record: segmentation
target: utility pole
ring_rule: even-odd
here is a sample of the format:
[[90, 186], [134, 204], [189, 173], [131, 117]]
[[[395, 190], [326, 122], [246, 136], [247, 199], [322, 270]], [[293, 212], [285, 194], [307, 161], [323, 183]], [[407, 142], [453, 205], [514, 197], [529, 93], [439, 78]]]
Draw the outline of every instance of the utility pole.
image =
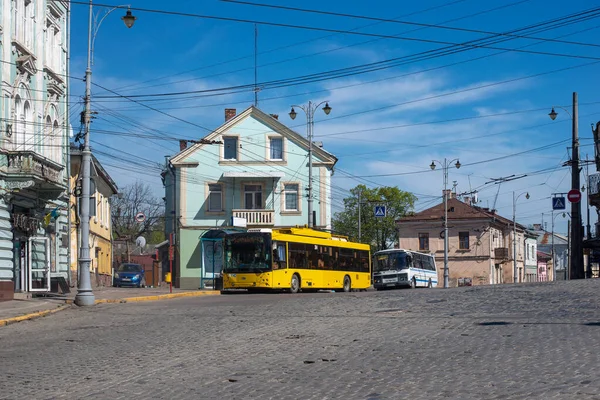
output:
[[[572, 219], [571, 228], [571, 244], [572, 250], [570, 279], [581, 279], [585, 278], [584, 269], [582, 243], [583, 238], [582, 235], [581, 201], [571, 203], [571, 213]], [[576, 92], [573, 92], [572, 141], [573, 148], [572, 151], [572, 184], [570, 188], [580, 190], [580, 173], [579, 150], [578, 127], [578, 97]]]
[[430, 166], [431, 170], [434, 170], [436, 166], [436, 162], [442, 165], [444, 190], [443, 191], [444, 219], [444, 270], [443, 274], [444, 280], [444, 288], [449, 288], [449, 258], [448, 253], [449, 249], [448, 240], [448, 191], [447, 187], [448, 183], [448, 170], [449, 166], [452, 162], [456, 161], [455, 166], [458, 170], [461, 165], [459, 159], [448, 161], [445, 157], [443, 161], [433, 160]]
[[[570, 249], [569, 274], [569, 279], [581, 279], [585, 278], [585, 272], [583, 258], [583, 230], [581, 210], [581, 200], [571, 202], [571, 217], [569, 230], [571, 245]], [[572, 120], [572, 157], [570, 162], [572, 179], [571, 190], [580, 192], [580, 171], [581, 173], [579, 154], [578, 123], [578, 96], [576, 92], [573, 92], [572, 109], [572, 113], [563, 107], [557, 106], [567, 112], [570, 116]], [[549, 115], [553, 121], [558, 115], [553, 107]]]
[[358, 198], [358, 241], [361, 242], [361, 192], [359, 189]]

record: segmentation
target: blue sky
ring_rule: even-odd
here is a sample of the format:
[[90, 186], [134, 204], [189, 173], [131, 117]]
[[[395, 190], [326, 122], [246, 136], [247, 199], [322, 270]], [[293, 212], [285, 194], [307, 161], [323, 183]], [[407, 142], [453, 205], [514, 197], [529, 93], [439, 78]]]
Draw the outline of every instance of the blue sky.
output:
[[[93, 106], [96, 112], [91, 138], [94, 152], [120, 187], [139, 179], [151, 185], [160, 198], [163, 194], [157, 166], [180, 149], [177, 138], [199, 139], [224, 122], [224, 108], [246, 109], [255, 99], [251, 89], [197, 95], [141, 97], [134, 102], [114, 95], [132, 96], [225, 88], [254, 83], [254, 24], [140, 11], [134, 9], [139, 8], [325, 28], [347, 33], [327, 32], [258, 24], [258, 83], [316, 74], [324, 78], [326, 72], [350, 67], [352, 73], [330, 79], [264, 89], [259, 92], [259, 108], [266, 112], [279, 114], [282, 122], [304, 134], [306, 121], [302, 113], [294, 122], [287, 115], [291, 105], [328, 100], [333, 110], [329, 116], [316, 112], [314, 138], [339, 159], [334, 177], [333, 212], [340, 211], [347, 190], [361, 183], [370, 186], [395, 186], [418, 195], [417, 212], [440, 202], [444, 178], [440, 167], [430, 172], [430, 161], [460, 158], [461, 169], [449, 168], [449, 182], [459, 193], [477, 189], [481, 207], [495, 207], [501, 215], [512, 219], [514, 193], [530, 192], [530, 200], [521, 195], [517, 203], [517, 220], [524, 225], [545, 222], [551, 230], [551, 193], [567, 192], [571, 186], [570, 169], [561, 165], [570, 158], [567, 148], [571, 146], [571, 118], [558, 105], [572, 111], [572, 92], [579, 93], [579, 130], [582, 158], [593, 158], [591, 123], [599, 122], [600, 14], [581, 14], [588, 19], [564, 20], [566, 16], [596, 7], [595, 1], [509, 0], [425, 0], [421, 2], [387, 2], [305, 1], [295, 7], [463, 29], [459, 30], [309, 13], [208, 0], [168, 2], [149, 0], [130, 2], [138, 19], [132, 29], [126, 29], [120, 19], [125, 10], [116, 10], [106, 17], [96, 36], [93, 73]], [[83, 77], [86, 63], [88, 6], [73, 3], [71, 25], [71, 77]], [[556, 19], [545, 31], [514, 33], [525, 37], [495, 36], [507, 40], [487, 46], [495, 48], [458, 47], [463, 51], [440, 54], [438, 49]], [[73, 129], [78, 132], [84, 83], [74, 78], [71, 83]], [[513, 175], [526, 177], [497, 185], [490, 180]], [[557, 216], [555, 231], [567, 232], [567, 219]], [[369, 64], [383, 67], [367, 72], [351, 68]], [[559, 114], [554, 122], [547, 116], [553, 105]], [[270, 4], [284, 5], [282, 1], [264, 0]], [[95, 7], [100, 19], [105, 8]]]

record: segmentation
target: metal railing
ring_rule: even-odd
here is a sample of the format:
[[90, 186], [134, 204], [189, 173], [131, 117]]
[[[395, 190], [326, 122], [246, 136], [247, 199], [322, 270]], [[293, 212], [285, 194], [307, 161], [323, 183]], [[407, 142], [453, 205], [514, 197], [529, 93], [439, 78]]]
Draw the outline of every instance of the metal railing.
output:
[[247, 225], [262, 226], [274, 226], [274, 210], [247, 210], [239, 209], [237, 210], [233, 210], [233, 216], [239, 218], [245, 218]]

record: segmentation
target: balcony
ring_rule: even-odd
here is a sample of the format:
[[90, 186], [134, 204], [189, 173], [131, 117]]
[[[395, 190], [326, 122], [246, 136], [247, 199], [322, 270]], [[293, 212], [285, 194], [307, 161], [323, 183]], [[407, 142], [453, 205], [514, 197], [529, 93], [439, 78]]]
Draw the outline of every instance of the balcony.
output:
[[590, 205], [599, 208], [600, 206], [600, 173], [589, 174], [588, 183], [588, 197]]
[[248, 226], [274, 226], [274, 210], [248, 210], [238, 209], [233, 211], [232, 209], [233, 217], [245, 219]]
[[499, 248], [495, 248], [494, 251], [494, 258], [498, 260], [508, 260], [509, 258], [509, 249], [505, 247], [501, 247]]
[[62, 177], [63, 166], [52, 161], [32, 151], [0, 151], [0, 173], [6, 176], [8, 181], [14, 181], [33, 180], [32, 184], [36, 184], [40, 190], [63, 190], [65, 189]]

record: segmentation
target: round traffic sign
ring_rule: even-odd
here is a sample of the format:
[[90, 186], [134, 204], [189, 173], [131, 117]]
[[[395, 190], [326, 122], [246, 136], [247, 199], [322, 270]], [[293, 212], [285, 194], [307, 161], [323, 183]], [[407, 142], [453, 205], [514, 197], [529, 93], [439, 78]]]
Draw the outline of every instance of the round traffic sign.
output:
[[581, 194], [580, 190], [576, 189], [573, 189], [568, 192], [567, 197], [570, 202], [575, 203], [579, 202], [581, 199]]
[[138, 212], [135, 217], [135, 219], [137, 222], [141, 222], [145, 221], [146, 217], [144, 213], [142, 212]]

